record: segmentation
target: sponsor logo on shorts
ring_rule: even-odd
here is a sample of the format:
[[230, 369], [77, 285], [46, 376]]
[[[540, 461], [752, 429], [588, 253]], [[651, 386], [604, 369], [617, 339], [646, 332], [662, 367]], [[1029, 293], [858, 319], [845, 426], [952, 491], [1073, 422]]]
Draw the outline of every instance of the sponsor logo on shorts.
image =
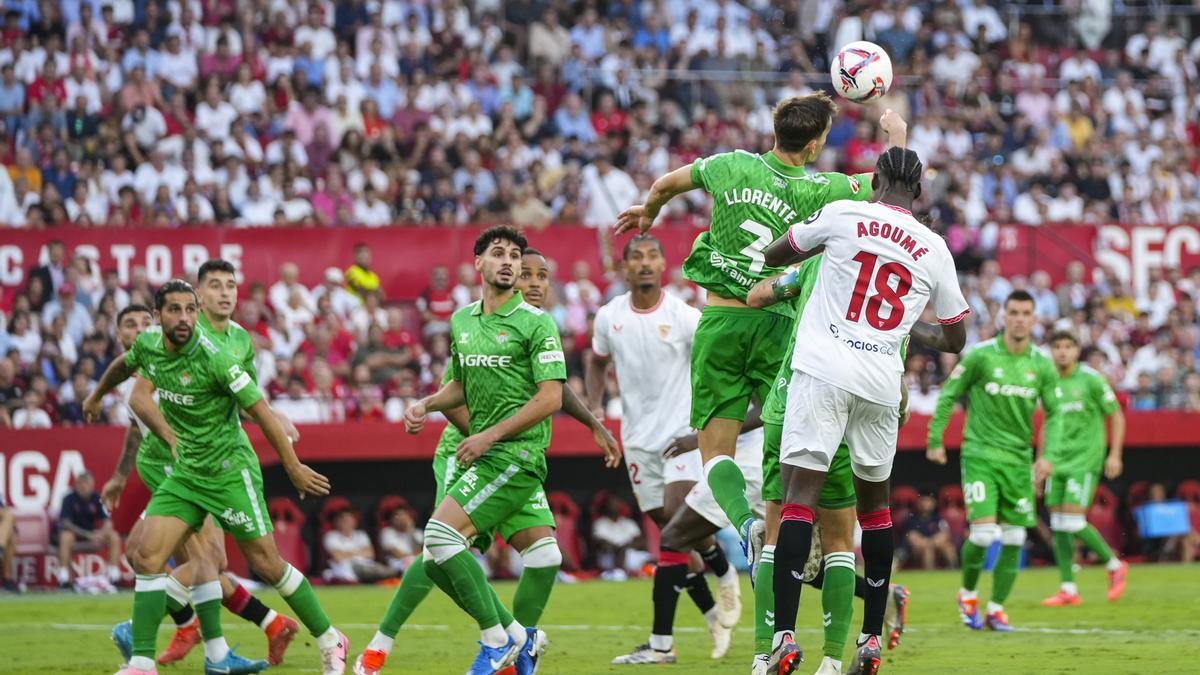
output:
[[984, 387], [986, 393], [993, 396], [1015, 397], [1029, 399], [1037, 398], [1038, 393], [1035, 388], [1008, 384], [1001, 385], [994, 382], [987, 382]]
[[252, 519], [246, 513], [239, 511], [235, 511], [231, 508], [227, 508], [220, 515], [221, 520], [231, 527], [239, 527], [248, 531], [252, 529]]
[[478, 475], [474, 467], [472, 467], [457, 479], [462, 481], [463, 485], [460, 489], [460, 494], [465, 496], [471, 494], [476, 488], [478, 477]]

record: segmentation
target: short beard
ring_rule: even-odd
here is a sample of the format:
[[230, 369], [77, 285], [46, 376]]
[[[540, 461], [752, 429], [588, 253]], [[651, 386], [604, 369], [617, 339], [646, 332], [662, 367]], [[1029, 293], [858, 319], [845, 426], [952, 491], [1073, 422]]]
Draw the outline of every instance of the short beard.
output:
[[176, 336], [176, 332], [173, 330], [167, 333], [167, 339], [173, 344], [180, 347], [186, 344], [192, 336], [194, 328], [189, 329], [186, 337], [181, 341], [178, 340]]
[[487, 283], [492, 286], [500, 290], [511, 290], [515, 284], [515, 280], [507, 282], [501, 281], [498, 276]]

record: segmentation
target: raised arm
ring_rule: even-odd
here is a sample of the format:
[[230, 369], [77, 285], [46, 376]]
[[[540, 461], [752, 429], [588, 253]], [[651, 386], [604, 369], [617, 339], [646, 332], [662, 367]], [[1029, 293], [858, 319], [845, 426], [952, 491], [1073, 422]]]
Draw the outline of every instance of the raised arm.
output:
[[699, 187], [692, 179], [692, 165], [689, 164], [678, 168], [658, 178], [652, 185], [644, 204], [636, 204], [626, 209], [619, 215], [615, 230], [618, 235], [636, 229], [643, 233], [647, 232], [653, 225], [662, 208], [674, 197]]

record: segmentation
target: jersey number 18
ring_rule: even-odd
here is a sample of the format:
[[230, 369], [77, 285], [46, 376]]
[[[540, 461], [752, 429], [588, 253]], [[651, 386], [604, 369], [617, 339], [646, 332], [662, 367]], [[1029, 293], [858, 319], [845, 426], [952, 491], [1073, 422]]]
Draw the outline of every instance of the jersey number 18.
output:
[[[902, 297], [912, 288], [912, 275], [909, 269], [899, 262], [889, 262], [876, 268], [878, 256], [865, 251], [861, 251], [852, 258], [861, 265], [846, 314], [847, 321], [857, 322], [862, 318], [864, 303], [868, 324], [882, 331], [892, 330], [901, 323], [905, 310]], [[881, 307], [886, 302], [891, 311], [886, 318], [880, 315]], [[868, 287], [872, 285], [872, 278], [875, 295], [867, 298]], [[898, 281], [895, 288], [889, 285], [893, 275]]]

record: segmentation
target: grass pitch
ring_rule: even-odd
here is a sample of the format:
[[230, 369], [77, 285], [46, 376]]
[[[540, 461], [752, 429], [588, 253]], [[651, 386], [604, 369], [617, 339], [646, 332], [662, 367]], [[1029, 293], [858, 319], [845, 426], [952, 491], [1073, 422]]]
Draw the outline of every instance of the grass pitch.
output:
[[[901, 572], [896, 578], [912, 590], [908, 631], [898, 649], [885, 657], [884, 673], [981, 673], [998, 674], [1200, 673], [1200, 566], [1156, 565], [1134, 567], [1126, 596], [1116, 605], [1104, 601], [1104, 571], [1089, 567], [1077, 578], [1085, 601], [1080, 607], [1044, 608], [1038, 603], [1057, 588], [1054, 569], [1024, 571], [1006, 608], [1018, 631], [1011, 634], [973, 633], [959, 625], [954, 603], [959, 578], [956, 572]], [[539, 673], [546, 675], [590, 675], [615, 672], [748, 673], [752, 648], [751, 595], [748, 583], [744, 584], [742, 622], [729, 655], [719, 662], [708, 659], [709, 643], [702, 619], [686, 597], [680, 599], [676, 640], [679, 663], [673, 666], [611, 666], [608, 661], [645, 641], [651, 617], [649, 581], [641, 580], [621, 583], [593, 582], [558, 586], [542, 623], [552, 642]], [[107, 637], [110, 626], [128, 616], [132, 595], [126, 592], [117, 596], [87, 597], [56, 593], [0, 597], [0, 673], [113, 673], [120, 658]], [[464, 673], [474, 655], [477, 632], [469, 619], [436, 590], [401, 632], [386, 672], [435, 675]], [[348, 634], [355, 655], [365, 646], [391, 598], [391, 587], [319, 588], [317, 592], [334, 622]], [[805, 588], [797, 637], [809, 656], [799, 673], [813, 673], [820, 660], [821, 638], [818, 594]], [[226, 612], [222, 617], [230, 644], [241, 644], [240, 653], [260, 658], [266, 650], [260, 631]], [[319, 673], [317, 652], [308, 636], [295, 640], [282, 667], [270, 669], [274, 673]], [[164, 674], [202, 672], [202, 651], [198, 647], [182, 664], [160, 670]], [[272, 608], [287, 609], [272, 589], [259, 594]], [[499, 584], [500, 597], [510, 601], [514, 583]], [[856, 635], [862, 604], [856, 601], [852, 637]], [[165, 624], [159, 638], [160, 649], [169, 638], [170, 630]], [[990, 576], [986, 573], [981, 595], [986, 598]]]

